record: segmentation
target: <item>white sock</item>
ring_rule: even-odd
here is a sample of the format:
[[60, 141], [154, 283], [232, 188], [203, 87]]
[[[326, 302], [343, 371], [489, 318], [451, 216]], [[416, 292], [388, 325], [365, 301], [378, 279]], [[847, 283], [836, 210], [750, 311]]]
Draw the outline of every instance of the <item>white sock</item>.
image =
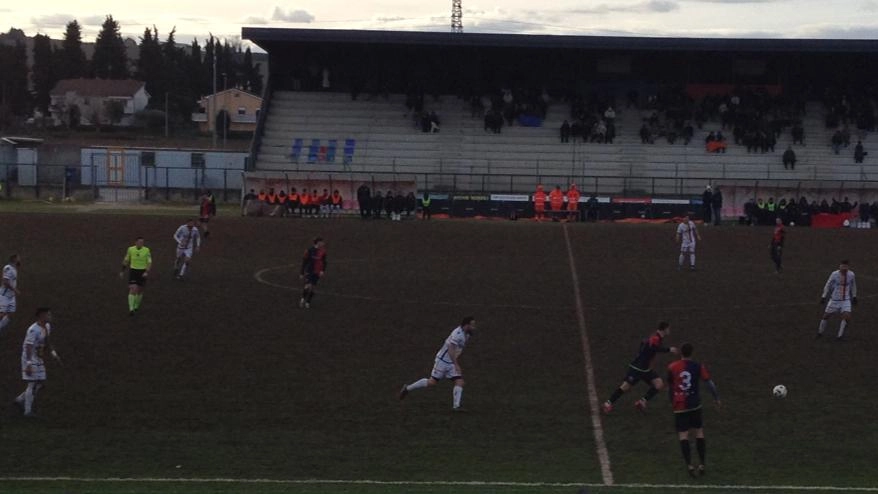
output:
[[463, 390], [463, 386], [454, 386], [453, 391], [453, 408], [459, 408], [462, 396]]
[[425, 388], [428, 386], [428, 380], [427, 378], [423, 378], [405, 387], [409, 391], [410, 391], [418, 389]]
[[695, 266], [695, 255], [696, 254], [692, 253], [690, 255], [690, 266], [693, 267]]
[[183, 262], [183, 263], [179, 271], [179, 276], [183, 276], [185, 273], [186, 269], [188, 265], [188, 262]]
[[0, 320], [0, 332], [8, 326], [10, 322], [10, 319], [8, 315], [4, 315]]
[[818, 329], [818, 334], [823, 334], [825, 330], [827, 324], [827, 320], [823, 319], [820, 322]]
[[847, 325], [847, 321], [843, 320], [842, 320], [839, 328], [838, 335], [836, 335], [840, 338], [843, 336]]
[[27, 414], [31, 413], [34, 399], [35, 395], [35, 382], [30, 382], [24, 394], [24, 413]]
[[684, 254], [680, 254], [679, 259], [679, 266], [683, 266], [685, 259], [685, 258]]

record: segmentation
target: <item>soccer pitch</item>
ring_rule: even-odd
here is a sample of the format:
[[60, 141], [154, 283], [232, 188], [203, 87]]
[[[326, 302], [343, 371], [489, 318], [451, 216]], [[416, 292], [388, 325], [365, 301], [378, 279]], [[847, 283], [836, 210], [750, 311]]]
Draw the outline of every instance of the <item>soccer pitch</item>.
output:
[[[696, 272], [678, 272], [672, 226], [576, 225], [462, 221], [408, 222], [220, 217], [211, 223], [211, 236], [193, 262], [191, 280], [173, 281], [173, 233], [185, 216], [8, 213], [0, 215], [4, 226], [0, 254], [22, 253], [18, 314], [0, 338], [0, 384], [7, 403], [20, 391], [20, 342], [37, 306], [49, 305], [55, 314], [54, 344], [65, 359], [64, 368], [50, 367], [48, 385], [37, 398], [38, 420], [26, 421], [9, 405], [0, 428], [0, 492], [260, 492], [437, 492], [672, 492], [691, 485], [689, 492], [741, 492], [743, 486], [859, 489], [871, 493], [878, 484], [873, 464], [878, 431], [869, 425], [878, 399], [869, 393], [876, 343], [869, 330], [875, 318], [874, 231], [789, 229], [784, 275], [775, 275], [768, 257], [769, 229], [731, 226], [703, 229]], [[611, 415], [598, 417], [604, 441], [596, 440], [585, 356], [588, 350], [600, 402], [619, 384], [641, 338], [648, 336], [661, 319], [673, 323], [669, 344], [694, 343], [695, 358], [709, 364], [723, 399], [723, 410], [705, 404], [708, 476], [693, 480], [685, 473], [665, 392], [658, 395], [642, 417], [632, 404], [646, 389], [643, 384], [623, 397]], [[463, 400], [469, 414], [451, 414], [451, 386], [415, 391], [402, 403], [395, 397], [400, 385], [425, 376], [442, 341], [463, 316], [472, 314], [480, 323], [461, 360], [467, 381]], [[846, 342], [814, 340], [822, 285], [841, 258], [850, 258], [861, 292]], [[119, 268], [124, 249], [143, 234], [156, 262], [139, 315], [129, 318]], [[329, 267], [310, 311], [297, 308], [300, 255], [317, 234], [328, 239]], [[588, 345], [578, 318], [574, 279], [578, 279]], [[781, 382], [790, 389], [787, 400], [772, 399], [770, 389]], [[154, 479], [162, 481], [81, 482], [77, 479]], [[602, 487], [609, 467], [616, 487]], [[270, 482], [233, 483], [237, 479], [266, 479]], [[663, 369], [670, 357], [660, 356], [656, 368]]]

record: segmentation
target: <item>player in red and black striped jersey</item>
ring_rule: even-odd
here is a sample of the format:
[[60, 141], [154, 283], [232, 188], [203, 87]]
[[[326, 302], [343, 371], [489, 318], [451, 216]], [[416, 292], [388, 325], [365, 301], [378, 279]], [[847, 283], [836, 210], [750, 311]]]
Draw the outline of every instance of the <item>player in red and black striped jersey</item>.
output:
[[327, 257], [325, 243], [321, 237], [316, 237], [312, 246], [307, 249], [304, 254], [300, 274], [300, 278], [304, 279], [305, 283], [299, 305], [303, 308], [309, 308], [314, 295], [314, 289], [322, 276], [323, 278], [327, 264]]
[[[683, 457], [686, 463], [688, 471], [691, 476], [704, 475], [705, 469], [706, 444], [703, 430], [702, 407], [699, 384], [702, 380], [706, 382], [718, 406], [721, 404], [716, 386], [712, 380], [706, 366], [691, 359], [694, 348], [690, 343], [684, 343], [681, 347], [681, 359], [671, 363], [668, 367], [668, 375], [669, 393], [675, 418], [675, 424]], [[689, 435], [693, 429], [696, 435], [696, 445], [700, 461], [697, 468], [691, 464], [691, 455]]]
[[775, 227], [771, 243], [771, 258], [775, 264], [777, 274], [781, 273], [782, 269], [781, 262], [782, 264], [782, 253], [785, 237], [785, 229], [781, 218], [776, 218], [776, 227]]
[[663, 381], [652, 368], [656, 353], [678, 353], [677, 348], [663, 346], [663, 339], [670, 334], [670, 324], [666, 322], [660, 322], [657, 331], [651, 336], [641, 341], [640, 347], [637, 355], [630, 364], [626, 375], [622, 383], [602, 406], [603, 412], [608, 415], [613, 409], [613, 403], [632, 387], [642, 380], [650, 384], [650, 388], [643, 397], [635, 402], [635, 406], [639, 411], [644, 412], [648, 401], [652, 399], [664, 385]]

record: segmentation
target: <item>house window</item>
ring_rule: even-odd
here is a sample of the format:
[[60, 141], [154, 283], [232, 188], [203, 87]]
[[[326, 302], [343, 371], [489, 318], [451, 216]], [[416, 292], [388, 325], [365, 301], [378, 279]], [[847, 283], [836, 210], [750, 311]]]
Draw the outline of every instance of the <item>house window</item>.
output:
[[191, 168], [205, 168], [205, 158], [204, 153], [191, 153]]
[[155, 152], [149, 152], [145, 151], [141, 153], [140, 161], [142, 166], [147, 167], [155, 167], [156, 163], [155, 158]]
[[238, 115], [246, 115], [246, 108], [244, 107], [238, 107], [237, 112]]

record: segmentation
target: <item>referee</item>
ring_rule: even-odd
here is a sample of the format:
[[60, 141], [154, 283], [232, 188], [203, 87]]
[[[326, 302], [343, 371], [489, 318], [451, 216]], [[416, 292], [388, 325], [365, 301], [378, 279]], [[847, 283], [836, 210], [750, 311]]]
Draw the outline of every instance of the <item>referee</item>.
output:
[[143, 289], [147, 279], [149, 270], [152, 263], [151, 253], [149, 248], [144, 246], [144, 237], [137, 237], [135, 245], [129, 247], [123, 260], [120, 274], [120, 278], [124, 279], [125, 270], [128, 269], [129, 273], [128, 287], [129, 291], [128, 295], [129, 315], [132, 316], [139, 310], [143, 296]]

